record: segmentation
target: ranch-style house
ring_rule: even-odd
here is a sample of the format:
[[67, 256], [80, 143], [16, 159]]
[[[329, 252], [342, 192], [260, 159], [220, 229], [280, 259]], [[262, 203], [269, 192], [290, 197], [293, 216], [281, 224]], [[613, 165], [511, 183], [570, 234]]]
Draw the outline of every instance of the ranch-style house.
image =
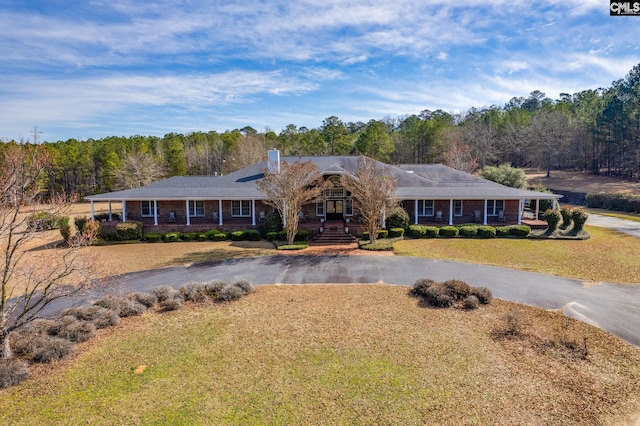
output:
[[[194, 231], [216, 228], [226, 231], [261, 228], [265, 219], [274, 209], [265, 202], [265, 195], [255, 183], [264, 177], [265, 170], [277, 170], [281, 162], [312, 161], [326, 178], [335, 182], [334, 186], [325, 190], [321, 200], [304, 206], [299, 215], [300, 228], [319, 233], [329, 226], [353, 233], [359, 232], [357, 201], [338, 183], [340, 174], [355, 173], [362, 157], [354, 156], [280, 157], [278, 150], [270, 150], [268, 160], [223, 176], [176, 176], [139, 188], [94, 195], [85, 197], [91, 204], [91, 215], [94, 219], [94, 202], [108, 203], [109, 221], [112, 221], [112, 202], [121, 203], [120, 221], [134, 220], [143, 222], [146, 232], [161, 231]], [[411, 224], [450, 225], [469, 223], [502, 225], [528, 223], [534, 225], [539, 221], [524, 217], [525, 206], [531, 200], [551, 200], [556, 203], [560, 195], [510, 188], [440, 164], [406, 165], [391, 165], [377, 162], [383, 174], [392, 177], [396, 184], [396, 197], [409, 215]]]

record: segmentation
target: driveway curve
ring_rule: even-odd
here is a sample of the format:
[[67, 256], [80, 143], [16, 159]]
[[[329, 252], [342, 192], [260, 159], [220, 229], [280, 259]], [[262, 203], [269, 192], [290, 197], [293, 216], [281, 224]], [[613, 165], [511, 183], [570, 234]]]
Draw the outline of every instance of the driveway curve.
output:
[[603, 227], [611, 229], [630, 235], [640, 238], [640, 222], [624, 219], [602, 215], [594, 214], [590, 213], [587, 222], [588, 225], [599, 227]]
[[548, 309], [560, 310], [566, 315], [601, 328], [635, 345], [640, 347], [640, 286], [606, 283], [590, 285], [578, 280], [531, 272], [519, 271], [491, 266], [452, 261], [396, 256], [382, 257], [376, 256], [316, 255], [276, 255], [261, 257], [234, 259], [196, 264], [189, 266], [171, 267], [128, 274], [111, 278], [111, 289], [121, 288], [127, 291], [149, 291], [160, 285], [168, 285], [177, 288], [190, 282], [203, 282], [215, 279], [231, 280], [246, 279], [257, 285], [268, 284], [310, 284], [317, 283], [342, 284], [359, 283], [366, 284], [382, 282], [395, 285], [410, 286], [419, 278], [430, 278], [440, 281], [451, 279], [461, 279], [474, 286], [484, 286], [490, 288], [496, 298]]

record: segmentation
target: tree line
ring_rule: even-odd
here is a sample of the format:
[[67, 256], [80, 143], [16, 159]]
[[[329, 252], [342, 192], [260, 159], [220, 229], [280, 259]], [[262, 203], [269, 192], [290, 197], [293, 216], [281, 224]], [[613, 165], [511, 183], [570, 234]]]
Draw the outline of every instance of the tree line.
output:
[[[292, 123], [278, 133], [269, 129], [259, 131], [249, 126], [220, 133], [215, 131], [183, 134], [170, 133], [162, 137], [152, 136], [109, 137], [98, 139], [57, 141], [41, 143], [52, 160], [45, 177], [47, 192], [51, 197], [63, 192], [84, 195], [142, 186], [164, 177], [179, 175], [215, 175], [226, 174], [266, 159], [266, 150], [277, 147], [284, 156], [301, 156], [362, 154], [387, 163], [443, 163], [463, 171], [473, 172], [479, 168], [507, 163], [517, 167], [541, 167], [547, 169], [570, 169], [637, 179], [640, 174], [640, 65], [636, 65], [625, 77], [612, 83], [610, 87], [586, 90], [573, 94], [564, 93], [554, 101], [538, 90], [525, 97], [514, 97], [504, 105], [470, 109], [466, 113], [455, 114], [440, 110], [424, 110], [418, 114], [363, 122], [344, 122], [336, 116], [327, 117], [318, 128], [299, 127]], [[0, 144], [0, 150], [22, 142], [10, 141]]]

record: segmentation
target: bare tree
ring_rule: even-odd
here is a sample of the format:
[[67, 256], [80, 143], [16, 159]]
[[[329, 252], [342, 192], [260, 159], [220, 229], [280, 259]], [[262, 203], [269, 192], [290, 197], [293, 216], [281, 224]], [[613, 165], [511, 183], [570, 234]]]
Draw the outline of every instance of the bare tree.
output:
[[498, 143], [497, 132], [491, 123], [481, 119], [477, 120], [469, 121], [463, 124], [464, 133], [466, 142], [474, 149], [476, 158], [480, 158], [480, 166], [483, 170], [488, 161], [492, 160], [496, 157], [498, 149]]
[[570, 115], [559, 110], [553, 110], [549, 111], [542, 111], [535, 115], [527, 130], [529, 141], [538, 154], [540, 163], [546, 163], [547, 177], [550, 177], [550, 172], [555, 155], [567, 149], [568, 145], [579, 129], [577, 123]]
[[133, 153], [126, 158], [123, 162], [121, 174], [119, 174], [118, 185], [120, 189], [138, 188], [152, 183], [165, 177], [167, 172], [161, 161], [155, 158], [151, 154], [145, 153]]
[[328, 185], [324, 180], [317, 166], [310, 161], [290, 163], [282, 162], [279, 171], [265, 171], [265, 177], [258, 181], [258, 186], [267, 196], [266, 202], [280, 212], [287, 235], [288, 244], [293, 244], [298, 228], [298, 219], [303, 205], [317, 200]]
[[38, 203], [49, 163], [49, 159], [41, 146], [31, 145], [11, 145], [0, 156], [0, 253], [1, 258], [0, 285], [0, 334], [1, 358], [11, 358], [10, 336], [11, 332], [36, 319], [46, 307], [56, 300], [70, 296], [86, 287], [87, 284], [71, 285], [77, 282], [88, 283], [89, 262], [84, 262], [79, 255], [79, 246], [56, 248], [52, 254], [49, 250], [36, 252], [28, 250], [34, 239], [38, 238], [38, 223], [34, 223], [28, 212], [44, 211], [55, 217], [64, 213], [65, 203], [60, 199], [53, 200], [46, 204]]
[[451, 129], [445, 134], [450, 143], [449, 148], [444, 155], [444, 161], [446, 165], [455, 169], [469, 173], [473, 173], [478, 167], [478, 163], [472, 155], [472, 150], [470, 146], [464, 143], [460, 130], [456, 128], [455, 129]]
[[395, 180], [390, 176], [386, 176], [382, 167], [380, 167], [376, 161], [363, 156], [359, 158], [359, 165], [354, 175], [348, 174], [343, 174], [340, 178], [340, 182], [347, 190], [351, 192], [353, 197], [356, 201], [362, 224], [369, 233], [369, 237], [371, 244], [376, 241], [377, 235], [382, 226], [383, 212], [392, 210], [390, 209], [399, 203], [395, 197]]

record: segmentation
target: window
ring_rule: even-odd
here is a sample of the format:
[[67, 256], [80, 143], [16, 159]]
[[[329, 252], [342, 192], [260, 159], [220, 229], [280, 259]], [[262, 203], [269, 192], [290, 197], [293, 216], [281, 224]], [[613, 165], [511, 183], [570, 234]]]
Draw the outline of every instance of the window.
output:
[[434, 214], [434, 201], [432, 200], [418, 200], [418, 216], [433, 216]]
[[237, 217], [250, 217], [250, 200], [232, 200], [232, 216]]
[[144, 217], [155, 217], [155, 205], [154, 201], [150, 200], [144, 200], [146, 201], [141, 201], [141, 216]]
[[345, 215], [350, 216], [354, 215], [353, 214], [353, 210], [352, 199], [346, 199], [345, 202]]
[[204, 201], [202, 200], [189, 200], [189, 216], [193, 217], [198, 216], [204, 216]]
[[487, 215], [490, 216], [497, 216], [499, 211], [504, 209], [504, 201], [502, 200], [487, 200]]
[[345, 193], [345, 192], [344, 188], [334, 187], [335, 188], [330, 188], [325, 190], [325, 196], [335, 198], [344, 197]]
[[316, 203], [316, 216], [323, 216], [325, 215], [324, 210], [324, 201], [321, 201]]
[[457, 216], [462, 216], [463, 214], [463, 205], [462, 200], [454, 200], [454, 215]]

